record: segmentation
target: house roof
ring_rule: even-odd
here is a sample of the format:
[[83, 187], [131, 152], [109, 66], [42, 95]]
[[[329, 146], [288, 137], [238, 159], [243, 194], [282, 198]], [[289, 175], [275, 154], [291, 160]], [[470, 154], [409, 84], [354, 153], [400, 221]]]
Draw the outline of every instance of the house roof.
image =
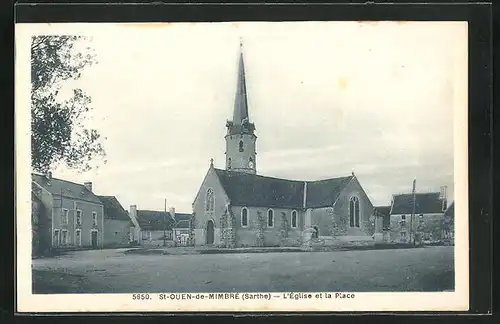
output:
[[137, 220], [141, 229], [154, 231], [159, 230], [171, 230], [175, 225], [175, 228], [189, 228], [189, 221], [192, 215], [183, 213], [175, 213], [175, 221], [172, 217], [170, 212], [161, 211], [143, 210], [137, 210]]
[[444, 215], [444, 216], [448, 216], [449, 217], [454, 218], [454, 200], [448, 207], [445, 212]]
[[305, 183], [307, 183], [307, 193], [306, 206], [311, 208], [329, 206], [333, 205], [342, 190], [352, 178], [353, 176], [314, 181], [303, 181], [275, 178], [240, 172], [214, 169], [225, 191], [233, 205], [248, 206], [282, 207], [287, 208], [302, 208], [303, 204]]
[[185, 229], [189, 228], [189, 226], [192, 216], [192, 214], [176, 213], [175, 214], [176, 223], [175, 228], [181, 229]]
[[391, 206], [375, 206], [374, 209], [377, 213], [383, 216], [387, 216], [390, 215]]
[[[431, 192], [429, 193], [415, 193], [415, 214], [443, 213], [443, 203], [440, 197], [440, 192]], [[393, 196], [393, 202], [391, 212], [391, 214], [411, 214], [413, 210], [413, 194], [399, 194]]]
[[167, 230], [171, 229], [174, 222], [169, 212], [160, 211], [144, 210], [137, 210], [137, 220], [141, 229], [150, 230], [160, 230], [167, 229]]
[[68, 198], [78, 200], [82, 200], [95, 203], [103, 205], [98, 197], [86, 188], [83, 184], [79, 184], [65, 180], [54, 178], [49, 179], [43, 175], [32, 173], [32, 180], [49, 192], [54, 195], [61, 195]]
[[126, 210], [124, 209], [115, 196], [98, 196], [104, 205], [104, 215], [105, 219], [122, 220], [131, 221], [131, 220]]

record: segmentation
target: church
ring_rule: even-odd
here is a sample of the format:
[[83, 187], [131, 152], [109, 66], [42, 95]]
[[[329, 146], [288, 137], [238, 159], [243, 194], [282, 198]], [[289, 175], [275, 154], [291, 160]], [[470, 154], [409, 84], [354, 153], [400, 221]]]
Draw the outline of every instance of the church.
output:
[[193, 202], [192, 245], [211, 245], [225, 247], [289, 246], [299, 246], [321, 240], [331, 242], [372, 242], [381, 234], [382, 220], [374, 216], [373, 206], [354, 173], [340, 177], [310, 181], [292, 180], [261, 175], [257, 173], [256, 128], [250, 119], [247, 98], [244, 59], [240, 44], [239, 64], [233, 116], [232, 120], [226, 123], [227, 132], [225, 136], [226, 147], [225, 158], [225, 169], [214, 168], [212, 158], [209, 168]]

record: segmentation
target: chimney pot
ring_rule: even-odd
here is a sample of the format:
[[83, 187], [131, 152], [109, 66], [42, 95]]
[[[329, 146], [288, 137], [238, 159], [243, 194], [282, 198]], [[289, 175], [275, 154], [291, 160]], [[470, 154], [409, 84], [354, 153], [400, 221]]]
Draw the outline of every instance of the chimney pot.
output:
[[85, 188], [91, 192], [92, 192], [92, 182], [85, 182], [84, 184]]

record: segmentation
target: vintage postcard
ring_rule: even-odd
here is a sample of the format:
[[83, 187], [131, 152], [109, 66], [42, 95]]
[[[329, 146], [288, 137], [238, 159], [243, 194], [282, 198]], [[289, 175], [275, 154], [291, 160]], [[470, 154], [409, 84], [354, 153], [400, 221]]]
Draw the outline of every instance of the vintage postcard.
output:
[[297, 22], [16, 24], [16, 211], [17, 303], [19, 312], [118, 312], [429, 311], [469, 310], [467, 88], [467, 22], [352, 22]]

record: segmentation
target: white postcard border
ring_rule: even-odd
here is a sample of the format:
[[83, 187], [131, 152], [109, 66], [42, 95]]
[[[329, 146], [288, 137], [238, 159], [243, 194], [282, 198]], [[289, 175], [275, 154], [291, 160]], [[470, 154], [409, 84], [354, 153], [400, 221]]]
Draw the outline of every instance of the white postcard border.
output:
[[[455, 211], [455, 292], [419, 293], [410, 292], [384, 293], [355, 293], [355, 298], [287, 299], [279, 298], [251, 300], [234, 299], [222, 300], [215, 299], [209, 300], [159, 300], [158, 294], [150, 294], [155, 300], [132, 300], [132, 294], [58, 294], [36, 295], [32, 294], [31, 252], [30, 137], [30, 37], [36, 34], [91, 34], [101, 28], [112, 28], [118, 24], [17, 24], [15, 28], [16, 37], [15, 50], [15, 150], [16, 215], [17, 289], [17, 312], [202, 312], [231, 311], [235, 312], [310, 311], [447, 311], [469, 310], [468, 201], [468, 140], [467, 136], [468, 122], [467, 115], [468, 91], [467, 68], [468, 64], [467, 41], [468, 22], [407, 22], [407, 24], [434, 23], [438, 29], [440, 24], [456, 24], [457, 34], [464, 42], [463, 51], [455, 54], [456, 67], [454, 78], [454, 93], [454, 141]], [[389, 24], [396, 22], [378, 22]], [[271, 295], [282, 295], [280, 292]]]

